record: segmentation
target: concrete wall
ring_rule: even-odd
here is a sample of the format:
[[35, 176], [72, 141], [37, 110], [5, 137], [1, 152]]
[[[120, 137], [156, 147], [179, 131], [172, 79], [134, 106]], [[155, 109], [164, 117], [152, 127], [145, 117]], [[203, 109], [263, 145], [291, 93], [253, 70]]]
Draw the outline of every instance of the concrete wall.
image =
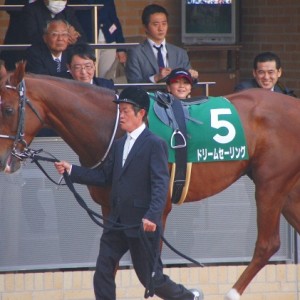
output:
[[[0, 300], [94, 300], [92, 284], [93, 271], [69, 271], [67, 272], [19, 273], [13, 274], [0, 274]], [[296, 265], [267, 265], [259, 274], [248, 287], [242, 297], [243, 300], [298, 300], [300, 266]], [[185, 285], [189, 288], [202, 288], [205, 295], [205, 300], [218, 300], [223, 299], [224, 294], [230, 289], [240, 273], [244, 270], [245, 266], [231, 266], [229, 267], [181, 268], [174, 268], [166, 269], [165, 273], [169, 275], [172, 279]], [[138, 281], [134, 271], [130, 270], [122, 270], [117, 273], [117, 300], [139, 300], [143, 299], [144, 289]], [[158, 297], [153, 297], [152, 300], [158, 300]]]

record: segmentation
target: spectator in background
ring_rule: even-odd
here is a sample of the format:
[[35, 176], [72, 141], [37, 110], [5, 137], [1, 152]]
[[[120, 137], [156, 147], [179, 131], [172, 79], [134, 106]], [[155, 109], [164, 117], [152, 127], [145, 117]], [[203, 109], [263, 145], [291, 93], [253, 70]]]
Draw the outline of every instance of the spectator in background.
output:
[[87, 44], [76, 44], [68, 48], [68, 55], [67, 64], [68, 70], [66, 78], [72, 78], [76, 80], [91, 84], [95, 84], [95, 85], [107, 88], [114, 90], [114, 82], [110, 78], [110, 80], [98, 77], [95, 77], [96, 61], [94, 50]]
[[[102, 4], [103, 6], [98, 11], [98, 28], [96, 28], [98, 38], [96, 42], [93, 34], [94, 32], [93, 19], [91, 10], [77, 10], [76, 14], [79, 21], [88, 38], [88, 42], [93, 43], [97, 42], [100, 43], [124, 43], [125, 41], [122, 30], [122, 27], [117, 15], [114, 0], [69, 0], [69, 4]], [[126, 53], [124, 49], [99, 49], [98, 66], [98, 73], [100, 77], [108, 78], [110, 79], [114, 77], [116, 70], [112, 70], [116, 65], [115, 60], [117, 59], [123, 65], [126, 61]]]
[[168, 29], [168, 13], [164, 7], [154, 4], [150, 4], [144, 8], [142, 15], [142, 22], [144, 26], [147, 38], [144, 42], [139, 45], [128, 50], [128, 56], [125, 70], [128, 82], [132, 83], [139, 82], [151, 82], [156, 83], [164, 80], [174, 68], [183, 68], [189, 70], [193, 78], [198, 78], [198, 72], [192, 69], [189, 60], [187, 52], [183, 49], [166, 42], [166, 37]]
[[167, 91], [174, 96], [179, 99], [186, 99], [191, 97], [191, 93], [193, 84], [193, 79], [190, 73], [186, 70], [182, 68], [177, 68], [172, 70], [170, 74], [167, 76], [166, 83]]
[[69, 23], [69, 44], [73, 44], [78, 41], [83, 42], [87, 41], [84, 33], [76, 17], [73, 9], [67, 6], [67, 0], [63, 1], [51, 0], [37, 0], [33, 3], [27, 4], [23, 9], [24, 33], [26, 42], [30, 44], [35, 44], [43, 40], [43, 30], [48, 22], [55, 19], [64, 20]]
[[235, 87], [235, 91], [240, 91], [245, 89], [254, 88], [262, 88], [280, 93], [281, 93], [296, 97], [293, 91], [285, 87], [279, 82], [279, 78], [280, 78], [282, 74], [282, 70], [280, 58], [274, 53], [270, 52], [264, 52], [259, 54], [254, 58], [253, 67], [252, 73], [254, 78], [252, 79], [246, 80], [240, 83]]
[[27, 59], [26, 71], [33, 73], [47, 75], [55, 76], [59, 76], [63, 73], [67, 71], [67, 57], [66, 50], [68, 46], [68, 40], [69, 36], [68, 32], [69, 26], [67, 22], [63, 20], [51, 20], [47, 25], [44, 30], [43, 38], [43, 42], [40, 42], [29, 47], [26, 52], [26, 61]]
[[[7, 12], [9, 15], [9, 22], [7, 30], [5, 36], [3, 44], [5, 45], [14, 44], [26, 44], [24, 37], [23, 29], [23, 25], [22, 12], [18, 10], [8, 10]], [[15, 69], [15, 63], [23, 59], [25, 51], [23, 50], [3, 50], [0, 54], [0, 58], [5, 61], [6, 70], [10, 71]], [[24, 5], [31, 2], [29, 0], [5, 0], [4, 5]]]

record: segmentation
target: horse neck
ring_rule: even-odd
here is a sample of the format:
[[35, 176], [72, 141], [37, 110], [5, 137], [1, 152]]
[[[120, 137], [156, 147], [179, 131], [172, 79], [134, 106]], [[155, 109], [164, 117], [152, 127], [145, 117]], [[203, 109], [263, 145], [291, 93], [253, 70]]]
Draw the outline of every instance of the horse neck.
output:
[[117, 107], [112, 101], [115, 95], [105, 89], [99, 89], [79, 84], [75, 81], [47, 80], [40, 80], [39, 88], [35, 88], [32, 97], [35, 97], [34, 104], [42, 108], [44, 118], [48, 126], [54, 129], [79, 157], [81, 163], [87, 166], [91, 166], [98, 162], [102, 158], [106, 151], [113, 134], [116, 119]]

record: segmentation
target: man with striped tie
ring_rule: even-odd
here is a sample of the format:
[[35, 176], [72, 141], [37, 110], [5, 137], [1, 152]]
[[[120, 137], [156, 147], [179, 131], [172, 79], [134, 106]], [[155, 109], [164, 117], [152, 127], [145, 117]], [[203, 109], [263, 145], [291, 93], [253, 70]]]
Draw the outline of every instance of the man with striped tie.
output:
[[43, 38], [43, 42], [38, 43], [31, 46], [27, 49], [26, 54], [26, 58], [27, 62], [26, 71], [32, 73], [48, 75], [55, 76], [59, 76], [67, 71], [67, 57], [66, 50], [68, 46], [68, 39], [69, 35], [68, 32], [69, 26], [67, 22], [63, 20], [54, 20], [48, 23], [44, 31]]
[[129, 48], [127, 54], [127, 60], [125, 68], [128, 82], [133, 83], [139, 82], [154, 83], [165, 81], [167, 77], [174, 68], [183, 68], [189, 71], [194, 80], [198, 78], [198, 72], [192, 68], [186, 50], [167, 42], [166, 37], [168, 30], [168, 11], [163, 7], [156, 4], [150, 4], [143, 9], [142, 16], [142, 21], [146, 35], [146, 39], [136, 47]]

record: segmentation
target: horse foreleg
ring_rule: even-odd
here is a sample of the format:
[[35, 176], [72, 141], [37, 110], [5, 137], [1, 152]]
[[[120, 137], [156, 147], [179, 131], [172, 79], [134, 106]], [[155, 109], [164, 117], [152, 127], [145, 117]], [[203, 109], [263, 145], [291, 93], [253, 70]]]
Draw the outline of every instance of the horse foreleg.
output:
[[225, 295], [225, 300], [238, 300], [248, 285], [260, 270], [265, 266], [272, 255], [277, 252], [280, 246], [279, 229], [281, 206], [279, 199], [268, 194], [267, 189], [260, 189], [262, 192], [256, 196], [257, 202], [257, 226], [258, 234], [254, 252], [252, 259], [250, 263], [241, 275], [230, 291]]
[[285, 218], [294, 229], [300, 234], [300, 182], [299, 180], [297, 184], [292, 190], [287, 197], [283, 207], [282, 213]]

